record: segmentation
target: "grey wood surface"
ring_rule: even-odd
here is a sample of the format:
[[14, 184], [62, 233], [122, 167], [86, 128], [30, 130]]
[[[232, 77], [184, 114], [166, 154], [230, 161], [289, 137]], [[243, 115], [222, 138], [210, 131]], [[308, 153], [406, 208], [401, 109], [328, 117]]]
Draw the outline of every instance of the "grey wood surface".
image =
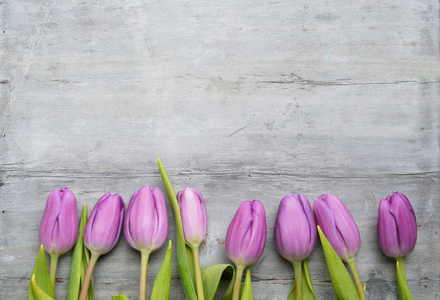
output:
[[[79, 209], [86, 200], [90, 210], [105, 191], [119, 192], [127, 204], [132, 193], [146, 184], [164, 189], [158, 171], [156, 159], [160, 157], [176, 190], [191, 186], [201, 191], [205, 198], [208, 215], [208, 235], [201, 249], [201, 266], [229, 262], [224, 249], [226, 230], [239, 204], [245, 200], [260, 199], [266, 207], [268, 230], [266, 248], [260, 260], [251, 267], [255, 299], [286, 299], [293, 280], [293, 269], [275, 251], [272, 232], [278, 204], [282, 197], [293, 192], [305, 194], [311, 202], [322, 193], [336, 194], [348, 206], [360, 228], [362, 244], [357, 260], [361, 278], [367, 285], [368, 299], [398, 299], [394, 261], [382, 255], [376, 236], [377, 209], [380, 199], [397, 190], [408, 195], [418, 217], [418, 241], [414, 252], [407, 257], [407, 276], [414, 299], [440, 299], [439, 183], [440, 161], [439, 139], [440, 112], [439, 3], [433, 0], [375, 1], [136, 1], [105, 1], [13, 0], [0, 2], [0, 294], [0, 299], [26, 299], [30, 275], [39, 245], [38, 230], [47, 196], [52, 189], [69, 186], [76, 195]], [[112, 294], [124, 292], [132, 299], [137, 299], [140, 255], [122, 238], [114, 249], [100, 259], [94, 274], [96, 299], [109, 299]], [[335, 299], [319, 242], [308, 260], [317, 299]], [[65, 299], [71, 256], [69, 252], [60, 259], [56, 289], [57, 299]], [[162, 249], [150, 257], [148, 292], [166, 250]], [[173, 261], [171, 299], [184, 299], [175, 261]], [[169, 238], [175, 240], [175, 230], [171, 224]]]

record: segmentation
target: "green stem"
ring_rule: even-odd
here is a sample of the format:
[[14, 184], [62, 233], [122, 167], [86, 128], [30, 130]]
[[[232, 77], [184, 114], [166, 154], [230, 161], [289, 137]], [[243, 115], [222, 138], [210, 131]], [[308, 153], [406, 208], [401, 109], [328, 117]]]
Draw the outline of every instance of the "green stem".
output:
[[51, 259], [50, 268], [50, 277], [51, 285], [54, 290], [55, 287], [56, 275], [57, 265], [59, 257], [59, 255], [54, 254], [50, 254]]
[[366, 298], [364, 290], [355, 261], [355, 258], [353, 258], [346, 261], [351, 271], [355, 284], [357, 291], [361, 300], [365, 300]]
[[296, 300], [301, 300], [303, 299], [302, 280], [302, 261], [298, 262], [293, 262], [294, 272], [295, 276], [294, 280], [295, 288], [295, 296]]
[[401, 300], [413, 300], [413, 298], [410, 291], [408, 287], [407, 278], [405, 268], [404, 257], [397, 257], [396, 260], [397, 278], [398, 282], [399, 298]]
[[93, 252], [91, 252], [91, 256], [90, 260], [85, 276], [79, 299], [80, 300], [86, 300], [90, 283], [94, 268], [98, 259], [100, 255], [100, 254]]
[[199, 259], [199, 251], [198, 253], [199, 247], [197, 246], [193, 246], [195, 247], [191, 247], [193, 258], [194, 269], [195, 275], [196, 284], [197, 296], [198, 300], [204, 300], [204, 293], [202, 280], [200, 264]]
[[236, 265], [236, 274], [233, 292], [232, 299], [233, 300], [239, 300], [241, 284], [243, 273], [245, 267], [241, 265]]
[[148, 262], [150, 254], [150, 252], [148, 251], [141, 251], [141, 266], [140, 283], [139, 296], [139, 300], [146, 300], [147, 290], [147, 280]]
[[400, 266], [400, 270], [404, 280], [405, 280], [406, 283], [407, 281], [406, 272], [405, 268], [404, 257], [397, 257], [399, 258], [395, 258], [397, 262], [398, 262]]

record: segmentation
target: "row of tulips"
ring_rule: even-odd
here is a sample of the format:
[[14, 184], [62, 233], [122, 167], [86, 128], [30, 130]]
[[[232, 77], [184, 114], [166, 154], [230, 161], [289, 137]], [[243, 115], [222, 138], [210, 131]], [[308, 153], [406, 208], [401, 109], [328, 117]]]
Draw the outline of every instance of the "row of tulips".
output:
[[[279, 205], [273, 235], [276, 248], [280, 255], [293, 264], [295, 277], [294, 285], [288, 299], [315, 299], [313, 288], [307, 263], [307, 258], [313, 250], [319, 234], [321, 240], [329, 272], [336, 295], [340, 299], [366, 299], [365, 288], [362, 284], [355, 262], [355, 257], [361, 246], [359, 230], [352, 216], [342, 201], [332, 195], [322, 195], [314, 201], [313, 210], [308, 199], [302, 194], [292, 194], [283, 198]], [[120, 195], [107, 193], [100, 198], [93, 209], [83, 231], [84, 244], [90, 252], [90, 259], [84, 276], [79, 300], [90, 299], [89, 286], [95, 264], [100, 256], [110, 251], [118, 241], [123, 227], [125, 238], [129, 245], [141, 253], [141, 267], [139, 299], [146, 299], [147, 266], [150, 254], [163, 246], [167, 239], [169, 226], [165, 198], [160, 190], [147, 185], [134, 193], [131, 197], [126, 215], [124, 202]], [[258, 200], [241, 202], [227, 232], [225, 244], [227, 255], [235, 265], [235, 272], [231, 283], [232, 293], [223, 299], [239, 300], [241, 288], [241, 299], [252, 299], [252, 290], [241, 285], [244, 270], [258, 260], [262, 254], [266, 243], [266, 219], [264, 205]], [[411, 205], [405, 195], [397, 192], [380, 201], [377, 232], [380, 246], [385, 254], [396, 259], [397, 266], [400, 299], [412, 299], [407, 286], [403, 258], [414, 249], [417, 236], [416, 217]], [[78, 216], [76, 198], [68, 187], [52, 191], [48, 198], [40, 227], [40, 242], [51, 258], [50, 271], [51, 293], [47, 293], [49, 298], [54, 295], [55, 280], [58, 257], [71, 249], [77, 240], [78, 234]], [[181, 226], [185, 242], [192, 255], [196, 295], [199, 300], [205, 299], [206, 290], [199, 261], [199, 247], [207, 234], [207, 221], [205, 204], [201, 192], [191, 188], [185, 188], [177, 193], [178, 210], [174, 212], [177, 230]], [[185, 294], [189, 298], [181, 266], [181, 257], [178, 252], [178, 262]], [[172, 206], [172, 189], [166, 176], [164, 182]], [[30, 288], [29, 299], [40, 299], [34, 289]], [[354, 284], [347, 272], [341, 261], [347, 263], [354, 280]], [[169, 299], [169, 286], [167, 291], [163, 291], [163, 299]], [[246, 272], [250, 282], [249, 267]]]

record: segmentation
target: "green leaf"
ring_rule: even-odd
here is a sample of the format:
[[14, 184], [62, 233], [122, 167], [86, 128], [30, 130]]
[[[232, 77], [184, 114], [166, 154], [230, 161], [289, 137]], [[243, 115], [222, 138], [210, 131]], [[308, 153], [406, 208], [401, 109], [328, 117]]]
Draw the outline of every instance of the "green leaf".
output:
[[411, 294], [407, 284], [406, 275], [404, 270], [401, 266], [399, 262], [399, 261], [396, 262], [397, 272], [398, 287], [399, 295], [399, 299], [402, 300], [413, 300], [413, 298]]
[[[84, 231], [88, 220], [87, 207], [86, 203], [84, 203], [80, 222], [79, 227], [77, 241], [74, 247], [71, 264], [69, 280], [67, 296], [67, 300], [77, 300], [79, 296], [87, 267], [90, 259], [90, 255], [89, 251], [85, 246], [83, 240]], [[87, 299], [92, 300], [94, 299], [93, 279], [92, 277], [89, 289]]]
[[[221, 300], [232, 300], [233, 291], [234, 287], [235, 277], [236, 276], [235, 269], [232, 265], [226, 265], [230, 267], [226, 268], [225, 267], [225, 272], [223, 272], [223, 274], [221, 278], [222, 281], [226, 281], [226, 283], [229, 277], [231, 277], [230, 278], [227, 290], [223, 296], [222, 296]], [[227, 278], [225, 280], [225, 274]]]
[[216, 265], [206, 266], [202, 268], [202, 278], [204, 290], [205, 300], [212, 300], [216, 294], [221, 281], [228, 277], [232, 277], [229, 283], [227, 290], [221, 299], [224, 300], [230, 300], [232, 297], [233, 288], [235, 277], [235, 270], [233, 266], [229, 264], [218, 264]]
[[[307, 299], [316, 299], [311, 279], [310, 272], [307, 259], [304, 259], [303, 262], [303, 269], [302, 273], [304, 277], [305, 275], [306, 280], [303, 280], [303, 282], [306, 282], [308, 289], [303, 289], [303, 293], [308, 293], [309, 291], [312, 296], [313, 294], [313, 298], [304, 298]], [[308, 290], [308, 292], [305, 292], [305, 290]]]
[[317, 226], [326, 261], [327, 267], [333, 287], [335, 293], [338, 299], [343, 300], [352, 300], [359, 299], [359, 296], [352, 280], [345, 266], [321, 230], [319, 226]]
[[152, 290], [151, 300], [167, 300], [169, 299], [171, 280], [171, 272], [172, 250], [172, 243], [170, 239], [165, 256], [163, 262], [159, 271], [155, 279]]
[[170, 203], [173, 211], [175, 221], [176, 229], [176, 250], [178, 266], [181, 281], [184, 292], [187, 300], [193, 300], [197, 299], [195, 284], [194, 280], [192, 280], [190, 272], [186, 250], [186, 246], [183, 232], [182, 223], [179, 206], [174, 192], [172, 186], [164, 169], [159, 158], [158, 163], [160, 172], [165, 189]]
[[112, 300], [129, 300], [129, 298], [123, 293], [119, 294], [121, 295], [112, 295]]
[[[33, 270], [31, 276], [31, 280], [35, 274], [35, 282], [38, 287], [45, 293], [50, 297], [54, 298], [54, 290], [51, 284], [50, 279], [49, 270], [48, 272], [46, 257], [43, 246], [41, 245], [39, 250]], [[33, 292], [32, 285], [32, 279], [29, 284], [28, 300], [38, 299]]]
[[35, 274], [33, 274], [31, 280], [31, 285], [33, 293], [35, 297], [35, 299], [40, 300], [55, 300], [44, 291], [39, 287], [35, 279]]
[[[302, 273], [301, 271], [302, 276], [303, 298], [303, 300], [316, 300], [316, 298], [312, 284], [310, 273], [308, 265], [307, 259], [304, 259], [302, 263]], [[288, 300], [295, 300], [296, 296], [295, 295], [295, 283], [294, 283], [287, 299]]]
[[241, 297], [240, 300], [253, 300], [252, 286], [251, 281], [250, 269], [248, 268], [247, 268], [245, 280], [244, 285], [242, 289]]

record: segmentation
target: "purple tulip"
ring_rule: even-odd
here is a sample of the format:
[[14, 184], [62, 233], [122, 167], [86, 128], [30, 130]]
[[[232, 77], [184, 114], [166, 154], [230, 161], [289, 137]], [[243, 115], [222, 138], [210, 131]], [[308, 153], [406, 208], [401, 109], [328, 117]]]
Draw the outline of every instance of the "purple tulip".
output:
[[200, 192], [194, 189], [190, 188], [186, 188], [178, 192], [176, 197], [179, 205], [182, 220], [182, 224], [185, 240], [189, 246], [198, 247], [203, 240], [205, 239], [207, 231], [207, 217], [206, 210], [203, 197]]
[[264, 249], [266, 240], [266, 220], [264, 206], [259, 200], [255, 200], [251, 201], [245, 201], [241, 203], [228, 229], [225, 243], [227, 254], [231, 261], [238, 265], [246, 267], [254, 263], [261, 255]]
[[87, 248], [93, 253], [101, 255], [110, 251], [115, 245], [120, 237], [125, 211], [125, 206], [123, 200], [119, 194], [112, 194], [108, 192], [102, 196], [95, 205], [88, 220], [84, 233], [84, 242]]
[[280, 201], [274, 229], [274, 240], [276, 248], [280, 255], [291, 262], [300, 262], [309, 256], [315, 246], [317, 238], [317, 230], [311, 206], [307, 198], [301, 194], [300, 195], [292, 194], [285, 197]]
[[62, 255], [71, 249], [77, 240], [78, 228], [78, 215], [76, 199], [74, 195], [68, 187], [65, 187], [60, 190], [56, 189], [51, 192], [48, 197], [44, 213], [41, 222], [39, 232], [40, 241], [46, 251], [52, 255]]
[[377, 232], [380, 246], [385, 255], [396, 258], [403, 257], [412, 252], [415, 246], [417, 238], [417, 225], [415, 213], [408, 199], [404, 194], [397, 192], [380, 201], [379, 210], [379, 215], [377, 228]]
[[361, 244], [359, 231], [355, 221], [343, 202], [333, 195], [325, 195], [325, 194], [316, 199], [313, 206], [317, 223], [332, 246], [342, 260], [347, 261], [355, 257], [359, 250]]
[[161, 191], [157, 188], [153, 188], [147, 185], [133, 194], [131, 198], [125, 219], [124, 228], [124, 234], [127, 241], [130, 246], [139, 251], [145, 251], [152, 252], [160, 248], [164, 244], [167, 239], [168, 233], [168, 217], [165, 199]]

